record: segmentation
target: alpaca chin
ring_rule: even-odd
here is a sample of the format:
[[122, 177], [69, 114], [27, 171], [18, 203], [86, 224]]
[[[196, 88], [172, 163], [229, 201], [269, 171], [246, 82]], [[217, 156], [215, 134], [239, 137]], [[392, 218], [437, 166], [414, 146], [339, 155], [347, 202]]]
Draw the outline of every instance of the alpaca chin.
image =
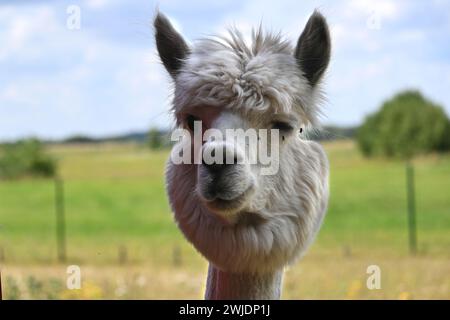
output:
[[245, 166], [239, 165], [224, 166], [220, 169], [213, 171], [203, 164], [197, 167], [197, 179], [196, 192], [199, 199], [208, 210], [229, 222], [235, 221], [237, 214], [247, 208], [251, 202], [255, 191], [255, 181], [250, 171]]
[[242, 212], [246, 211], [247, 207], [248, 207], [253, 195], [255, 192], [255, 187], [251, 184], [245, 191], [236, 197], [230, 200], [220, 199], [222, 198], [216, 198], [212, 200], [206, 200], [202, 195], [198, 195], [208, 210], [222, 218], [227, 222], [233, 224], [237, 222], [238, 218]]

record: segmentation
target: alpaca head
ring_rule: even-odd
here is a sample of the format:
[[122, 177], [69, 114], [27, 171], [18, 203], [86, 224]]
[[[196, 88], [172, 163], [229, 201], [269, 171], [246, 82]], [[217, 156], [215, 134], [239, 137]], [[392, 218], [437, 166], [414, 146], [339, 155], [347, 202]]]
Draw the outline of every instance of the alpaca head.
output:
[[[295, 47], [278, 35], [264, 33], [261, 28], [253, 32], [251, 43], [247, 43], [239, 31], [230, 29], [229, 37], [207, 38], [189, 46], [163, 15], [158, 14], [155, 20], [156, 42], [160, 57], [174, 83], [173, 110], [178, 128], [185, 128], [185, 137], [175, 147], [176, 152], [189, 152], [190, 163], [175, 164], [169, 160], [167, 171], [168, 194], [179, 226], [188, 239], [204, 256], [221, 269], [237, 272], [263, 272], [282, 267], [303, 252], [318, 229], [326, 206], [327, 192], [327, 161], [319, 147], [300, 140], [299, 133], [302, 129], [316, 124], [319, 112], [317, 104], [321, 96], [320, 82], [330, 59], [330, 39], [327, 25], [323, 16], [315, 12], [309, 20]], [[263, 162], [259, 157], [261, 148], [269, 149], [272, 162]], [[200, 133], [200, 143], [193, 143], [196, 133]], [[234, 128], [235, 136], [229, 135]], [[195, 161], [197, 154], [202, 160]]]

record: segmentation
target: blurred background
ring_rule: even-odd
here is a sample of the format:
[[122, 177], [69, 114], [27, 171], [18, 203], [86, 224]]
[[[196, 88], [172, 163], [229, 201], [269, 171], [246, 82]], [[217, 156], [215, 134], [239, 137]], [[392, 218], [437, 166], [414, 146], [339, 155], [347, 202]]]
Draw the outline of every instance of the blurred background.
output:
[[[174, 124], [168, 110], [170, 103], [169, 78], [157, 57], [152, 34], [151, 21], [157, 7], [168, 16], [179, 31], [190, 41], [210, 34], [222, 34], [227, 26], [235, 25], [248, 35], [261, 21], [267, 29], [280, 30], [293, 42], [297, 40], [310, 14], [317, 8], [327, 17], [332, 32], [333, 56], [324, 84], [328, 99], [324, 105], [323, 128], [307, 137], [323, 142], [331, 163], [331, 196], [328, 213], [319, 236], [307, 255], [286, 272], [283, 299], [411, 299], [450, 298], [450, 126], [450, 1], [311, 1], [285, 0], [209, 1], [151, 0], [21, 1], [0, 2], [0, 263], [4, 299], [147, 299], [202, 298], [207, 264], [183, 238], [174, 224], [165, 195], [163, 173], [171, 145], [167, 135]], [[66, 286], [68, 265], [80, 266], [83, 284], [79, 290], [69, 290]], [[381, 273], [381, 288], [371, 290], [366, 285], [369, 265], [379, 266]]]

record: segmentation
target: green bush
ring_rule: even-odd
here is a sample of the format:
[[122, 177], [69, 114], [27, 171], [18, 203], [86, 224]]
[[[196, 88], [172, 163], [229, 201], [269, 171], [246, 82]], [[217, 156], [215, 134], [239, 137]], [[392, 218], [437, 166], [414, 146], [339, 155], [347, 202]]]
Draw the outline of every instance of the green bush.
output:
[[148, 144], [151, 150], [160, 149], [163, 145], [162, 136], [159, 130], [155, 128], [153, 128], [149, 130], [148, 135]]
[[450, 122], [445, 113], [441, 107], [426, 99], [418, 91], [406, 91], [396, 95], [391, 99], [384, 103], [379, 111], [368, 116], [363, 124], [359, 129], [357, 133], [357, 141], [360, 148], [364, 155], [369, 156], [382, 156], [402, 158], [410, 158], [416, 154], [425, 153], [436, 151], [446, 151], [450, 149]]
[[32, 176], [51, 177], [55, 175], [56, 171], [56, 163], [54, 159], [47, 155], [41, 142], [36, 139], [27, 139], [11, 144], [3, 145], [0, 151], [0, 178], [10, 179], [23, 177], [26, 176]]

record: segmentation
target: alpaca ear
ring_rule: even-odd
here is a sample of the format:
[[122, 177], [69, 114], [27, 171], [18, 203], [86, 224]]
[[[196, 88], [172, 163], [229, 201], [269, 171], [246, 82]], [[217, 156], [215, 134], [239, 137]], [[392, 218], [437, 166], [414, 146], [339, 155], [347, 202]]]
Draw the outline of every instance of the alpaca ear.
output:
[[311, 86], [315, 86], [319, 82], [327, 67], [330, 59], [331, 49], [331, 41], [327, 23], [324, 17], [317, 11], [315, 11], [308, 21], [304, 30], [298, 40], [297, 46], [295, 50], [295, 57], [300, 68], [309, 82]]
[[159, 55], [163, 64], [172, 77], [175, 78], [181, 68], [183, 61], [190, 51], [188, 46], [182, 37], [173, 27], [167, 18], [162, 14], [159, 11], [154, 21], [156, 43]]

